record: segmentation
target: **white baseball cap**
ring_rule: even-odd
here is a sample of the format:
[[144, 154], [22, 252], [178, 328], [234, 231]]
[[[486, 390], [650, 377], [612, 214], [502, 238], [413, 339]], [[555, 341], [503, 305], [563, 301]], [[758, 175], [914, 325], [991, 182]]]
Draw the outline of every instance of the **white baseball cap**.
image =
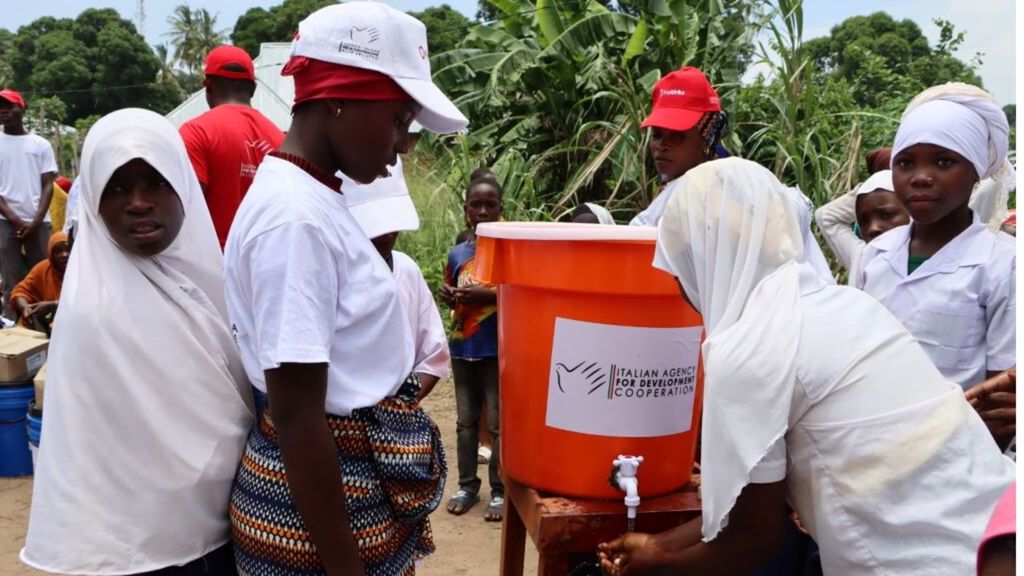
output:
[[392, 232], [414, 230], [418, 229], [420, 224], [416, 208], [412, 201], [404, 176], [400, 157], [396, 164], [388, 168], [390, 176], [376, 179], [371, 184], [360, 184], [338, 171], [343, 183], [341, 189], [350, 212], [354, 217], [368, 238], [372, 239]]
[[425, 25], [415, 18], [381, 2], [369, 1], [350, 1], [324, 7], [314, 12], [301, 22], [291, 48], [291, 57], [305, 57], [325, 62], [377, 71], [390, 77], [423, 108], [416, 120], [427, 130], [438, 133], [454, 132], [466, 128], [468, 120], [431, 80]]

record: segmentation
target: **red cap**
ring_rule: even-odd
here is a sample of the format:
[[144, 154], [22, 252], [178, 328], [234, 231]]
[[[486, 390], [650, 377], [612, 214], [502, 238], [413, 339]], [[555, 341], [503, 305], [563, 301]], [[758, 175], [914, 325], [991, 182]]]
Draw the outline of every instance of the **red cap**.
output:
[[0, 97], [7, 101], [20, 107], [23, 109], [25, 108], [25, 102], [21, 95], [17, 92], [13, 90], [8, 89], [0, 90]]
[[[246, 51], [236, 46], [222, 45], [210, 51], [206, 58], [204, 72], [204, 76], [217, 76], [232, 79], [255, 80], [254, 65], [252, 60]], [[241, 67], [244, 71], [225, 69], [229, 65]]]
[[693, 128], [705, 113], [721, 111], [720, 98], [703, 73], [696, 68], [687, 66], [673, 72], [661, 78], [654, 87], [652, 99], [652, 111], [642, 123], [642, 127], [658, 127], [676, 131], [684, 131]]

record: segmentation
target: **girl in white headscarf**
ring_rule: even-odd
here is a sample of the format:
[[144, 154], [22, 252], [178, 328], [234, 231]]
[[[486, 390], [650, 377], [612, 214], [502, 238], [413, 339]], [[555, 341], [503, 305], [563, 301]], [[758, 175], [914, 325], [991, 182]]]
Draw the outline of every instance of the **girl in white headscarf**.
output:
[[1013, 238], [1001, 232], [992, 232], [968, 204], [980, 179], [991, 178], [998, 190], [992, 197], [1004, 198], [1015, 174], [1007, 159], [1009, 127], [1004, 113], [987, 92], [966, 84], [951, 84], [928, 89], [908, 105], [895, 139], [892, 162], [893, 182], [896, 194], [914, 223], [894, 229], [872, 242], [863, 253], [856, 285], [875, 297], [895, 315], [919, 341], [942, 374], [966, 389], [1013, 366], [1015, 362], [1015, 247]]
[[[860, 258], [866, 245], [884, 232], [908, 223], [909, 216], [894, 194], [891, 170], [883, 170], [873, 174], [855, 189], [815, 210], [815, 218], [824, 237], [841, 263], [848, 270], [848, 283], [852, 283], [858, 272]], [[859, 235], [852, 226], [856, 223], [859, 229]]]
[[793, 211], [782, 186], [769, 171], [747, 160], [729, 159], [702, 164], [685, 175], [660, 224], [654, 265], [676, 276], [687, 299], [702, 313], [707, 334], [702, 349], [705, 379], [702, 424], [702, 517], [658, 535], [628, 534], [599, 548], [606, 574], [631, 576], [657, 573], [744, 574], [772, 558], [781, 543], [788, 502], [819, 545], [825, 575], [964, 574], [973, 572], [976, 546], [994, 506], [1015, 475], [1011, 461], [1003, 457], [958, 388], [942, 378], [909, 333], [873, 299], [858, 290], [826, 283], [802, 257], [803, 244]]
[[182, 141], [173, 126], [159, 114], [139, 109], [123, 109], [101, 119], [90, 131], [83, 147], [82, 195], [73, 253], [66, 274], [50, 350], [44, 423], [27, 538], [20, 559], [30, 566], [50, 572], [95, 575], [135, 574], [159, 570], [214, 574], [234, 570], [229, 538], [228, 504], [232, 484], [253, 419], [251, 390], [226, 321], [221, 253], [211, 220]]

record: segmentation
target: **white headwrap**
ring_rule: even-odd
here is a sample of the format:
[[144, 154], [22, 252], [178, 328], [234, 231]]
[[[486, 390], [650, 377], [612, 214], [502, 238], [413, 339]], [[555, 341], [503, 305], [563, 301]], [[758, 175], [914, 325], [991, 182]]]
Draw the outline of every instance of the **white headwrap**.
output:
[[599, 224], [610, 225], [615, 225], [615, 220], [609, 211], [605, 208], [596, 204], [587, 202], [585, 204], [589, 209], [597, 218]]
[[[205, 201], [178, 133], [164, 117], [142, 109], [125, 109], [104, 117], [90, 130], [83, 149], [82, 193], [74, 249], [66, 272], [50, 350], [44, 423], [27, 540], [21, 557], [31, 565], [53, 572], [96, 574], [142, 573], [192, 560], [229, 541], [227, 510], [231, 487], [253, 419], [251, 391], [226, 320], [221, 253]], [[174, 242], [160, 255], [145, 257], [126, 252], [113, 240], [98, 212], [103, 190], [116, 169], [139, 157], [158, 171], [176, 191], [184, 210], [184, 222]]]
[[707, 337], [702, 348], [705, 372], [701, 454], [702, 476], [703, 537], [711, 541], [726, 526], [726, 518], [754, 468], [787, 430], [795, 375], [795, 361], [802, 321], [799, 304], [801, 281], [824, 282], [802, 259], [803, 239], [786, 189], [770, 171], [751, 161], [731, 158], [702, 164], [686, 174], [660, 222], [654, 266], [677, 276], [691, 302], [702, 313]]
[[892, 154], [893, 159], [904, 149], [917, 144], [931, 144], [952, 150], [963, 156], [973, 165], [980, 181], [991, 177], [996, 187], [990, 195], [991, 212], [978, 214], [982, 220], [997, 228], [1006, 217], [1009, 190], [1015, 188], [1015, 172], [1007, 157], [1009, 142], [1009, 127], [1005, 114], [991, 94], [975, 86], [962, 83], [949, 83], [927, 89], [914, 98], [905, 110], [894, 142]]
[[813, 205], [810, 199], [796, 187], [784, 187], [785, 193], [793, 208], [802, 238], [803, 246], [803, 259], [810, 264], [823, 280], [830, 283], [835, 283], [830, 267], [811, 229], [811, 223], [813, 216]]
[[873, 174], [856, 189], [855, 195], [859, 197], [873, 192], [877, 190], [882, 190], [890, 192], [894, 192], [894, 188], [891, 170], [883, 170]]

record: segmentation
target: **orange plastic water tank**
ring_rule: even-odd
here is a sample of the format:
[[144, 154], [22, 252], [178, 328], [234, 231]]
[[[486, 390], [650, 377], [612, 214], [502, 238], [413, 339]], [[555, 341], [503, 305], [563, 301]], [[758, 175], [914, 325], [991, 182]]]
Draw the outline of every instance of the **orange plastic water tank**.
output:
[[609, 485], [613, 461], [619, 454], [644, 456], [638, 475], [640, 496], [662, 495], [683, 487], [690, 479], [698, 430], [703, 376], [699, 358], [702, 318], [681, 296], [675, 278], [651, 266], [657, 230], [649, 228], [579, 224], [501, 222], [478, 226], [475, 277], [480, 281], [498, 285], [501, 455], [501, 465], [507, 474], [523, 484], [551, 493], [588, 498], [621, 498], [623, 493]]

